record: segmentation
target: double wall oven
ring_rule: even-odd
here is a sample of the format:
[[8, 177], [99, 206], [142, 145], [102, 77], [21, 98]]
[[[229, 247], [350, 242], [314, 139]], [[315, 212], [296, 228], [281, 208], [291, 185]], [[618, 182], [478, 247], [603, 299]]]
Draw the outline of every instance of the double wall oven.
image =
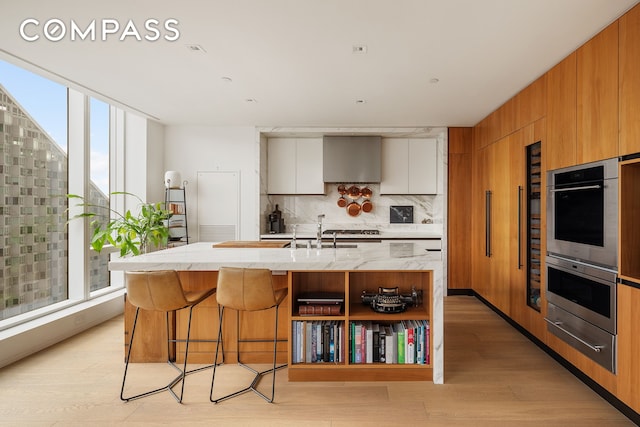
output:
[[612, 159], [547, 172], [547, 244], [546, 273], [547, 321], [549, 331], [612, 372], [616, 371], [616, 288], [618, 260], [618, 159]]

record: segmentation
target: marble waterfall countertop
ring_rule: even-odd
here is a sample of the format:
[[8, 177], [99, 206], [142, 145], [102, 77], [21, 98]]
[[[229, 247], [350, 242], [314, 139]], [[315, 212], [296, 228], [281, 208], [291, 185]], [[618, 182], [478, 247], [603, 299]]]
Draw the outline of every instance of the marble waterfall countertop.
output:
[[351, 271], [360, 270], [424, 270], [433, 272], [433, 291], [431, 313], [431, 326], [433, 345], [433, 355], [432, 364], [434, 384], [442, 384], [444, 380], [444, 357], [443, 334], [444, 262], [441, 251], [429, 250], [428, 246], [421, 242], [397, 243], [384, 241], [377, 244], [366, 244], [356, 248], [291, 249], [287, 248], [214, 248], [212, 242], [200, 242], [154, 252], [133, 257], [114, 259], [109, 264], [110, 270], [120, 270], [127, 271], [172, 269], [182, 271], [217, 271], [221, 267], [267, 268], [273, 271], [337, 270]]
[[109, 264], [110, 270], [149, 270], [172, 269], [184, 271], [214, 271], [222, 267], [265, 268], [284, 271], [295, 270], [430, 270], [441, 271], [443, 267], [442, 252], [430, 250], [425, 243], [403, 243], [383, 242], [373, 245], [365, 245], [355, 248], [292, 249], [288, 248], [214, 248], [212, 242], [200, 242], [132, 257], [114, 259]]

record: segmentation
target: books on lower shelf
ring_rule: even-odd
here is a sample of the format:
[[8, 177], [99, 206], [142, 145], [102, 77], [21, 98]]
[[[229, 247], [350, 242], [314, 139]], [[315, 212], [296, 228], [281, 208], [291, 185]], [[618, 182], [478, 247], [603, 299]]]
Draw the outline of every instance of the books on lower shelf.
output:
[[292, 322], [292, 363], [344, 363], [348, 360], [350, 364], [384, 363], [389, 364], [415, 364], [430, 365], [430, 328], [428, 320], [405, 320], [388, 324], [383, 324], [370, 321], [351, 321], [347, 331], [343, 321], [321, 320], [308, 321], [300, 320]]
[[317, 321], [292, 321], [292, 341], [291, 345], [292, 351], [292, 363], [321, 363], [325, 362], [336, 363], [343, 363], [345, 360], [344, 342], [345, 344], [344, 322], [338, 321], [319, 320]]
[[350, 323], [349, 362], [353, 364], [368, 363], [409, 364], [430, 364], [430, 354], [429, 349], [430, 335], [429, 320], [405, 320], [387, 325], [374, 323], [370, 321], [355, 321]]

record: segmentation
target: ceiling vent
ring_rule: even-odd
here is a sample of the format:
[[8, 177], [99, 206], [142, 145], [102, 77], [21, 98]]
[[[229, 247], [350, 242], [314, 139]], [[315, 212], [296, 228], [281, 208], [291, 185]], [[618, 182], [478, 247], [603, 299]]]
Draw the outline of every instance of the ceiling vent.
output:
[[367, 46], [362, 44], [357, 44], [359, 45], [353, 45], [352, 48], [352, 53], [355, 54], [366, 54], [367, 52]]

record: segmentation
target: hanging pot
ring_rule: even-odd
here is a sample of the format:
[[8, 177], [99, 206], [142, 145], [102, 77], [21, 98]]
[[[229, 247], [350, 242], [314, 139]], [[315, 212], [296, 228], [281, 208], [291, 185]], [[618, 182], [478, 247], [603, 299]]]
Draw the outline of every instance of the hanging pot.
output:
[[337, 205], [342, 208], [346, 207], [348, 203], [347, 199], [343, 197], [340, 197], [337, 202]]
[[361, 206], [356, 201], [349, 203], [347, 207], [346, 208], [347, 212], [350, 216], [354, 217], [359, 215], [361, 211]]
[[361, 189], [361, 193], [362, 197], [366, 199], [370, 199], [371, 198], [373, 193], [371, 189], [369, 187], [365, 187]]
[[362, 211], [366, 213], [368, 213], [372, 211], [373, 209], [373, 204], [370, 200], [366, 200], [362, 203], [361, 207]]
[[342, 196], [346, 194], [347, 192], [347, 188], [344, 184], [340, 184], [337, 189], [338, 189], [338, 193]]
[[348, 189], [347, 193], [350, 199], [351, 198], [352, 200], [356, 200], [360, 198], [361, 196], [361, 191], [359, 187], [354, 185], [353, 185]]

